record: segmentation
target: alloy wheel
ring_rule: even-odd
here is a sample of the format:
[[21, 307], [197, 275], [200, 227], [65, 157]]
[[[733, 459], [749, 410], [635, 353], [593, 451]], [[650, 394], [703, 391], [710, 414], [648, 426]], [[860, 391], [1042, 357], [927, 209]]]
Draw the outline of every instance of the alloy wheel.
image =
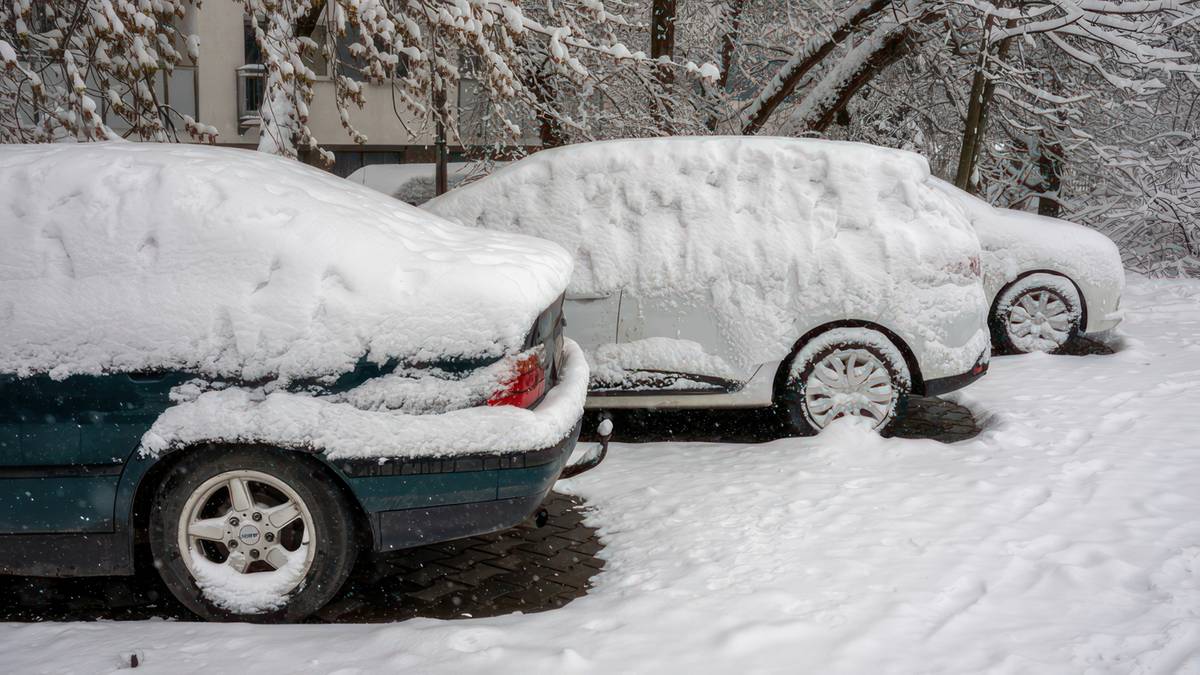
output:
[[223, 565], [242, 575], [274, 572], [287, 569], [294, 580], [287, 592], [298, 586], [312, 565], [315, 554], [313, 518], [307, 506], [294, 489], [276, 477], [258, 471], [236, 470], [222, 473], [207, 480], [192, 492], [180, 513], [178, 533], [180, 557], [194, 578], [201, 578], [205, 566]]

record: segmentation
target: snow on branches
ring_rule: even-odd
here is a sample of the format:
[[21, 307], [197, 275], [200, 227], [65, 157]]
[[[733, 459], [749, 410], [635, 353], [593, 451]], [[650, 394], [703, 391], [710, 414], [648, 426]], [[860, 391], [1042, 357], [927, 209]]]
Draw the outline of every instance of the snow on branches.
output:
[[[243, 6], [261, 54], [266, 84], [261, 108], [260, 149], [292, 158], [309, 151], [328, 161], [308, 123], [318, 77], [313, 64], [323, 63], [333, 84], [334, 100], [340, 122], [354, 143], [368, 140], [354, 125], [352, 111], [365, 105], [364, 86], [390, 87], [396, 104], [421, 119], [441, 121], [454, 131], [457, 113], [444, 105], [467, 69], [510, 137], [521, 135], [520, 120], [532, 109], [540, 119], [575, 125], [563, 111], [572, 101], [543, 95], [530, 73], [560, 78], [580, 86], [594, 77], [587, 62], [619, 63], [646, 71], [678, 70], [700, 81], [715, 79], [715, 67], [653, 58], [616, 40], [616, 32], [632, 25], [600, 0], [555, 0], [528, 10], [517, 0], [226, 0]], [[201, 0], [8, 0], [0, 6], [0, 142], [36, 142], [130, 138], [142, 140], [178, 140], [181, 135], [212, 142], [217, 131], [172, 108], [161, 96], [161, 80], [178, 66], [195, 64], [200, 48], [198, 36], [188, 31]]]
[[46, 142], [66, 139], [99, 140], [127, 137], [143, 140], [176, 140], [181, 126], [186, 135], [201, 141], [212, 141], [217, 131], [170, 107], [156, 90], [155, 82], [197, 57], [198, 39], [180, 28], [187, 13], [199, 0], [160, 0], [137, 2], [125, 0], [13, 0], [0, 5], [0, 142]]
[[[622, 16], [609, 12], [600, 0], [548, 3], [549, 9], [535, 17], [514, 0], [241, 0], [252, 20], [267, 72], [267, 89], [263, 107], [260, 149], [288, 156], [319, 147], [308, 126], [308, 107], [314, 96], [315, 75], [305, 61], [317, 56], [329, 65], [341, 124], [355, 142], [366, 143], [366, 137], [354, 127], [351, 109], [364, 106], [363, 84], [390, 86], [397, 102], [419, 118], [440, 120], [453, 130], [456, 117], [444, 102], [462, 78], [464, 65], [494, 108], [501, 126], [514, 138], [522, 134], [517, 109], [533, 109], [540, 118], [563, 122], [562, 101], [543, 95], [536, 81], [544, 70], [579, 84], [592, 77], [584, 58], [599, 58], [646, 68], [677, 67], [702, 79], [716, 76], [713, 67], [656, 61], [612, 38], [611, 27], [628, 25]], [[337, 43], [352, 38], [350, 50], [339, 51]], [[319, 25], [325, 25], [319, 41], [313, 38]]]

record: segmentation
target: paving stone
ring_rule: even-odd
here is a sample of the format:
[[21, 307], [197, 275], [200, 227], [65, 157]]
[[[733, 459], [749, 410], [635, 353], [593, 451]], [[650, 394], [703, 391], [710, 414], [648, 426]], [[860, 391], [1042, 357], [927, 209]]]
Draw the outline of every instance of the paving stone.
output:
[[455, 581], [461, 582], [473, 587], [479, 586], [484, 581], [491, 577], [508, 573], [505, 569], [485, 564], [476, 564], [457, 573], [454, 577]]
[[552, 539], [548, 538], [540, 541], [527, 542], [520, 545], [515, 550], [539, 556], [547, 557], [552, 556], [558, 552], [569, 546], [572, 542], [560, 538]]
[[464, 583], [454, 580], [444, 578], [438, 580], [432, 584], [418, 591], [407, 594], [410, 597], [427, 602], [431, 602], [451, 593], [458, 591], [468, 590], [470, 586]]
[[565, 573], [573, 571], [582, 564], [582, 559], [588, 557], [572, 551], [566, 550], [561, 550], [553, 556], [539, 561], [542, 566], [548, 567]]
[[494, 558], [494, 554], [489, 553], [475, 548], [469, 548], [454, 556], [437, 562], [442, 565], [456, 569], [461, 571], [470, 569], [477, 566], [482, 561]]

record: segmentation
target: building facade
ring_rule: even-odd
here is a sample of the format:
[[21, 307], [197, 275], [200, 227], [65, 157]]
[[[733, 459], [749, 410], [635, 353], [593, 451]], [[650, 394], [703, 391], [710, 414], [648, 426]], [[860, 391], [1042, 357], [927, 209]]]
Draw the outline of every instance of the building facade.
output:
[[[171, 75], [160, 74], [160, 97], [181, 115], [186, 114], [218, 130], [218, 145], [253, 148], [257, 146], [259, 130], [258, 110], [264, 86], [264, 71], [259, 62], [258, 49], [241, 4], [229, 0], [204, 2], [201, 8], [193, 10], [185, 20], [185, 31], [198, 34], [200, 41], [199, 59], [193, 66], [177, 68]], [[391, 85], [368, 85], [364, 87], [365, 108], [351, 110], [351, 123], [369, 139], [364, 146], [353, 143], [341, 125], [335, 104], [334, 85], [326, 63], [311, 64], [318, 76], [314, 100], [310, 106], [309, 127], [322, 147], [335, 153], [334, 173], [345, 177], [365, 166], [379, 164], [426, 163], [435, 161], [434, 126], [431, 120], [418, 118], [400, 105], [394, 105]], [[481, 117], [482, 98], [473, 95], [475, 83], [466, 78], [449, 97], [454, 112], [459, 115], [463, 135], [472, 134], [468, 120]], [[463, 152], [452, 140], [450, 146], [452, 160], [461, 159]], [[486, 142], [486, 138], [470, 137], [467, 142]]]

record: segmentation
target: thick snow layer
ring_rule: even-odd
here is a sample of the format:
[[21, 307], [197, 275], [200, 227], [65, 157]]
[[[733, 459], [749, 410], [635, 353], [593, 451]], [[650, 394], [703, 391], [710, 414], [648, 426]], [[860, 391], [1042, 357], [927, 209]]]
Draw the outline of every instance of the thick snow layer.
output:
[[621, 343], [611, 343], [602, 345], [588, 354], [592, 380], [596, 385], [602, 387], [620, 384], [634, 372], [704, 374], [729, 380], [737, 380], [741, 374], [718, 356], [704, 352], [700, 344], [690, 340], [655, 337]]
[[969, 275], [969, 259], [979, 254], [978, 242], [961, 210], [945, 194], [930, 187], [927, 160], [912, 153], [859, 144], [807, 139], [709, 137], [611, 141], [575, 145], [540, 152], [428, 202], [423, 207], [460, 223], [545, 237], [569, 249], [576, 261], [570, 292], [583, 295], [610, 294], [622, 289], [640, 298], [658, 298], [711, 316], [725, 346], [716, 353], [744, 372], [762, 363], [783, 360], [806, 330], [834, 320], [855, 319], [879, 322], [903, 337], [931, 371], [946, 375], [966, 372], [989, 343], [982, 319], [986, 309], [982, 293]]
[[[365, 458], [390, 458], [526, 451], [554, 446], [571, 432], [581, 416], [588, 383], [588, 366], [578, 345], [566, 339], [560, 380], [533, 410], [509, 406], [477, 406], [435, 414], [414, 414], [399, 410], [358, 407], [363, 403], [352, 395], [328, 397], [285, 391], [270, 392], [242, 387], [208, 391], [165, 410], [142, 439], [142, 451], [153, 455], [172, 447], [208, 442], [263, 443], [279, 446], [323, 451], [328, 459]], [[374, 390], [361, 398], [371, 401], [377, 399]]]
[[924, 440], [883, 439], [841, 423], [819, 437], [749, 445], [701, 443], [614, 444], [605, 463], [567, 485], [594, 506], [587, 520], [602, 530], [605, 564], [588, 596], [553, 611], [474, 620], [413, 620], [391, 625], [253, 626], [163, 622], [1, 625], [0, 646], [7, 671], [24, 673], [108, 672], [118, 667], [120, 654], [141, 651], [146, 673], [210, 673], [241, 668], [250, 644], [258, 661], [289, 672], [408, 672], [465, 674], [505, 672], [692, 673], [1200, 673], [1200, 403], [1200, 282], [1130, 280], [1122, 350], [1111, 356], [1072, 357], [1032, 355], [997, 358], [988, 376], [964, 391], [986, 427], [978, 438], [950, 445]]
[[437, 217], [302, 164], [252, 152], [196, 146], [114, 143], [102, 144], [4, 147], [0, 156], [0, 372], [67, 374], [185, 368], [206, 375], [248, 380], [325, 375], [349, 370], [361, 359], [430, 359], [450, 355], [499, 355], [519, 348], [536, 317], [563, 292], [572, 264], [562, 249], [548, 242], [458, 227]]

